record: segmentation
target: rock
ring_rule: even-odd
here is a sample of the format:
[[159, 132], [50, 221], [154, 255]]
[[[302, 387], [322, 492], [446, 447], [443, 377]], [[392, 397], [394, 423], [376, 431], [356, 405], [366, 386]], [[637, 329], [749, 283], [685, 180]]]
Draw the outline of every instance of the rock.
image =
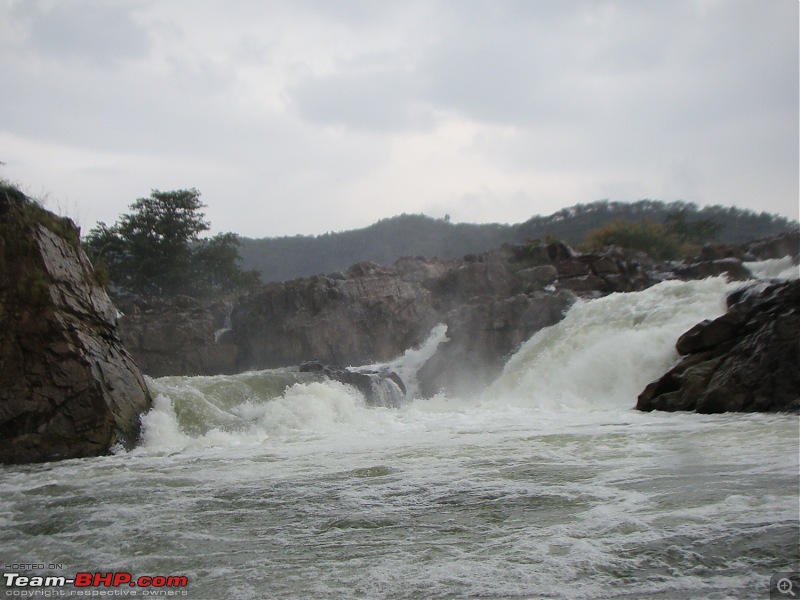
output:
[[152, 377], [171, 375], [193, 376], [198, 375], [229, 374], [237, 372], [238, 347], [228, 340], [229, 320], [232, 304], [220, 301], [205, 305], [193, 298], [179, 296], [172, 299], [126, 298], [117, 303], [125, 314], [119, 320], [119, 335], [143, 372]]
[[752, 278], [752, 273], [743, 265], [741, 260], [736, 258], [726, 258], [722, 259], [693, 263], [685, 263], [675, 267], [674, 272], [677, 278], [685, 280], [692, 280], [708, 278], [726, 274], [729, 280], [736, 281], [744, 281]]
[[517, 274], [520, 281], [523, 293], [530, 293], [543, 290], [547, 287], [553, 285], [556, 281], [558, 277], [558, 270], [552, 265], [541, 265], [521, 270]]
[[488, 386], [499, 374], [509, 356], [537, 331], [560, 321], [576, 297], [570, 292], [537, 292], [531, 295], [519, 294], [510, 298], [498, 298], [493, 301], [464, 305], [452, 311], [446, 318], [448, 340], [440, 344], [433, 356], [423, 365], [418, 374], [420, 393], [428, 397], [441, 392], [463, 396], [471, 396]]
[[749, 260], [763, 260], [779, 258], [790, 256], [797, 258], [800, 254], [800, 229], [794, 229], [794, 230], [782, 233], [778, 235], [753, 241], [743, 245], [743, 250], [752, 258]]
[[328, 379], [340, 382], [354, 387], [363, 395], [368, 405], [391, 408], [396, 408], [400, 406], [405, 398], [407, 390], [402, 380], [397, 373], [387, 370], [380, 371], [365, 369], [350, 369], [337, 366], [326, 365], [318, 360], [302, 362], [299, 367], [300, 372], [317, 373]]
[[450, 269], [430, 283], [428, 287], [439, 299], [446, 299], [452, 305], [458, 305], [470, 301], [474, 298], [481, 298], [501, 296], [506, 297], [512, 295], [520, 286], [519, 277], [510, 270], [507, 264], [498, 260], [479, 260], [475, 257], [456, 267]]
[[72, 222], [47, 212], [13, 188], [4, 185], [0, 190], [0, 441], [0, 463], [23, 463], [102, 455], [118, 443], [130, 448], [138, 439], [140, 414], [151, 407], [151, 399], [142, 375], [116, 333], [116, 310], [95, 277], [94, 271], [80, 247], [77, 229]]
[[450, 263], [434, 260], [404, 261], [391, 267], [383, 267], [370, 263], [360, 263], [350, 268], [343, 279], [320, 276], [264, 285], [239, 299], [231, 317], [232, 330], [228, 339], [239, 347], [238, 366], [240, 370], [270, 368], [297, 364], [313, 355], [325, 364], [367, 364], [389, 360], [409, 348], [420, 344], [442, 317], [433, 294], [426, 286], [428, 281], [442, 276], [451, 267]]
[[703, 413], [714, 413], [736, 411], [755, 412], [800, 411], [800, 280], [761, 286], [751, 286], [729, 296], [729, 311], [717, 319], [700, 323], [678, 339], [677, 348], [684, 356], [678, 364], [662, 377], [648, 385], [638, 398], [637, 409], [642, 410], [692, 410]]
[[741, 247], [734, 244], [726, 243], [716, 243], [714, 244], [705, 244], [698, 255], [693, 262], [705, 262], [714, 261], [732, 258], [741, 261], [747, 260], [748, 253]]

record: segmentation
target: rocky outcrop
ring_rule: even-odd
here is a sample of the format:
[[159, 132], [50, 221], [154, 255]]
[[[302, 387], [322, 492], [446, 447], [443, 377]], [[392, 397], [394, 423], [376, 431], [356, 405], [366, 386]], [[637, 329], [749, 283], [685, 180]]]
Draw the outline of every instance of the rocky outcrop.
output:
[[[755, 257], [743, 248], [726, 245], [708, 246], [694, 259], [681, 263], [658, 264], [642, 252], [613, 247], [594, 253], [581, 253], [560, 241], [507, 246], [481, 255], [469, 255], [458, 261], [406, 257], [387, 267], [365, 262], [353, 265], [348, 271], [259, 286], [233, 302], [229, 324], [222, 323], [222, 312], [184, 298], [179, 304], [161, 305], [150, 302], [131, 307], [123, 304], [122, 336], [148, 375], [210, 374], [296, 365], [313, 357], [324, 364], [355, 365], [386, 361], [421, 343], [436, 324], [446, 323], [449, 336], [419, 373], [420, 390], [427, 396], [443, 391], [459, 394], [477, 390], [498, 374], [506, 359], [536, 331], [559, 321], [576, 297], [593, 298], [612, 293], [639, 291], [666, 279], [693, 279], [726, 274], [733, 280], [751, 277], [741, 262]], [[786, 241], [772, 241], [763, 248], [762, 256], [787, 248]]]
[[800, 229], [795, 229], [770, 237], [756, 240], [743, 245], [742, 247], [745, 253], [745, 260], [763, 260], [779, 258], [790, 256], [797, 258], [800, 254]]
[[339, 366], [325, 365], [318, 360], [303, 362], [299, 367], [299, 372], [315, 373], [326, 379], [337, 381], [356, 388], [365, 398], [367, 405], [372, 406], [391, 408], [397, 408], [404, 402], [407, 391], [405, 384], [396, 372], [387, 369], [381, 370], [344, 368]]
[[520, 293], [509, 298], [498, 298], [463, 305], [450, 312], [445, 319], [447, 326], [447, 340], [440, 344], [433, 356], [423, 365], [418, 374], [419, 388], [423, 396], [431, 396], [440, 392], [468, 396], [475, 394], [491, 383], [501, 371], [506, 360], [535, 332], [560, 321], [576, 297], [570, 292], [558, 291], [550, 292], [536, 291], [529, 294]]
[[119, 320], [119, 334], [125, 346], [135, 358], [142, 371], [153, 377], [169, 375], [199, 375], [232, 374], [238, 371], [238, 347], [229, 341], [231, 304], [224, 302], [203, 304], [192, 298], [181, 296], [170, 300], [131, 298], [120, 298], [116, 303], [123, 314]]
[[430, 396], [440, 392], [468, 396], [479, 392], [498, 376], [508, 358], [537, 331], [560, 321], [577, 296], [596, 297], [610, 293], [643, 289], [653, 283], [647, 267], [652, 263], [646, 255], [613, 248], [602, 254], [581, 254], [561, 242], [521, 246], [505, 246], [501, 250], [476, 257], [432, 284], [432, 288], [448, 310], [444, 320], [448, 327], [447, 338], [418, 373], [419, 387], [423, 396]]
[[732, 257], [694, 262], [685, 262], [675, 266], [673, 272], [676, 278], [684, 280], [696, 280], [719, 276], [724, 274], [732, 281], [744, 281], [753, 278], [752, 274], [744, 265], [741, 259]]
[[675, 411], [684, 410], [711, 413], [738, 411], [787, 411], [800, 412], [800, 284], [800, 280], [766, 285], [757, 285], [744, 288], [728, 297], [728, 312], [717, 319], [700, 323], [680, 337], [675, 347], [684, 358], [659, 380], [651, 382], [638, 398], [637, 408], [644, 411], [657, 410]]
[[13, 188], [2, 186], [0, 195], [0, 463], [20, 463], [102, 455], [116, 444], [132, 445], [138, 437], [140, 414], [150, 407], [151, 400], [141, 374], [116, 334], [116, 311], [102, 287], [96, 281], [93, 269], [80, 247], [77, 230], [70, 220], [53, 216]]
[[321, 276], [265, 285], [240, 299], [232, 312], [230, 340], [239, 347], [239, 369], [261, 369], [297, 364], [314, 357], [323, 363], [356, 365], [384, 361], [396, 356], [405, 349], [420, 344], [441, 318], [442, 313], [435, 303], [434, 295], [425, 285], [429, 280], [443, 275], [448, 267], [448, 262], [420, 259], [398, 261], [391, 267], [383, 267], [370, 263], [360, 263], [351, 267], [346, 273]]
[[537, 269], [547, 268], [554, 269], [554, 284], [556, 288], [571, 291], [581, 297], [597, 297], [617, 292], [640, 291], [660, 281], [662, 277], [654, 274], [654, 261], [644, 253], [612, 246], [599, 253], [580, 253], [562, 242], [553, 242], [546, 244], [538, 244], [510, 247], [512, 265], [529, 265]]

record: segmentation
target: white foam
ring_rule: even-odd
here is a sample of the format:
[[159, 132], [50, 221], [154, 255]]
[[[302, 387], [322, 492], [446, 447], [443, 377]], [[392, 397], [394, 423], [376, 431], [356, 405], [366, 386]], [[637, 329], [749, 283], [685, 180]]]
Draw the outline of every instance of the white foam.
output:
[[386, 368], [397, 373], [406, 386], [406, 398], [413, 398], [417, 396], [418, 390], [417, 372], [435, 352], [440, 343], [446, 340], [447, 325], [439, 324], [433, 328], [426, 339], [420, 346], [408, 349], [400, 356], [387, 362], [369, 365], [365, 368], [378, 370]]
[[717, 317], [725, 312], [725, 293], [729, 286], [723, 277], [691, 282], [667, 281], [637, 293], [615, 294], [595, 300], [578, 302], [561, 322], [537, 333], [509, 360], [501, 377], [491, 387], [485, 397], [494, 401], [524, 403], [542, 408], [591, 410], [632, 407], [638, 395], [648, 383], [663, 374], [678, 357], [673, 345], [678, 337], [692, 326], [704, 319]]
[[743, 264], [757, 279], [773, 279], [794, 280], [800, 278], [800, 265], [794, 262], [791, 256], [787, 256], [779, 259], [770, 259], [762, 261], [747, 262]]

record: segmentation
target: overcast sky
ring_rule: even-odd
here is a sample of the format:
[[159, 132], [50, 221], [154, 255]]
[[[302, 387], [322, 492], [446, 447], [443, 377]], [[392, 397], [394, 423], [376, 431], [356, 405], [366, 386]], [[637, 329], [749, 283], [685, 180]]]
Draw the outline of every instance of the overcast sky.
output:
[[86, 232], [99, 221], [114, 223], [132, 202], [156, 189], [199, 188], [214, 232], [229, 231], [252, 237], [321, 233], [357, 228], [403, 212], [450, 218], [456, 222], [518, 222], [571, 205], [602, 199], [633, 201], [644, 198], [739, 206], [798, 218], [798, 0], [0, 0], [0, 162], [0, 174], [35, 196], [48, 196], [47, 207], [74, 217]]

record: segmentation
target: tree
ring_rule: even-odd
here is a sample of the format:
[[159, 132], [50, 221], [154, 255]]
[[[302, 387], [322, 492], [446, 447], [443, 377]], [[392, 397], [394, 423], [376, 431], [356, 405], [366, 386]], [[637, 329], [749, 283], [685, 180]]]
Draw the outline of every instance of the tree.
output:
[[229, 292], [254, 285], [259, 282], [259, 273], [255, 271], [243, 271], [236, 266], [240, 259], [238, 248], [240, 244], [237, 236], [232, 233], [221, 233], [209, 239], [200, 240], [193, 250], [192, 260], [194, 273], [193, 280], [195, 288], [203, 295], [210, 295]]
[[720, 225], [712, 219], [697, 219], [690, 221], [688, 218], [688, 210], [684, 209], [680, 209], [667, 214], [664, 223], [665, 228], [672, 234], [678, 237], [682, 241], [687, 244], [701, 245], [715, 240], [720, 230]]
[[210, 240], [200, 240], [199, 234], [209, 229], [209, 223], [205, 221], [199, 191], [194, 188], [164, 192], [153, 189], [150, 197], [139, 199], [130, 206], [132, 213], [123, 214], [118, 222], [110, 227], [101, 222], [89, 233], [84, 242], [87, 253], [101, 271], [105, 270], [112, 288], [138, 294], [164, 296], [183, 294], [198, 296], [218, 291], [229, 291], [254, 279], [253, 274], [244, 274], [238, 266], [238, 241], [234, 233], [221, 234]]

